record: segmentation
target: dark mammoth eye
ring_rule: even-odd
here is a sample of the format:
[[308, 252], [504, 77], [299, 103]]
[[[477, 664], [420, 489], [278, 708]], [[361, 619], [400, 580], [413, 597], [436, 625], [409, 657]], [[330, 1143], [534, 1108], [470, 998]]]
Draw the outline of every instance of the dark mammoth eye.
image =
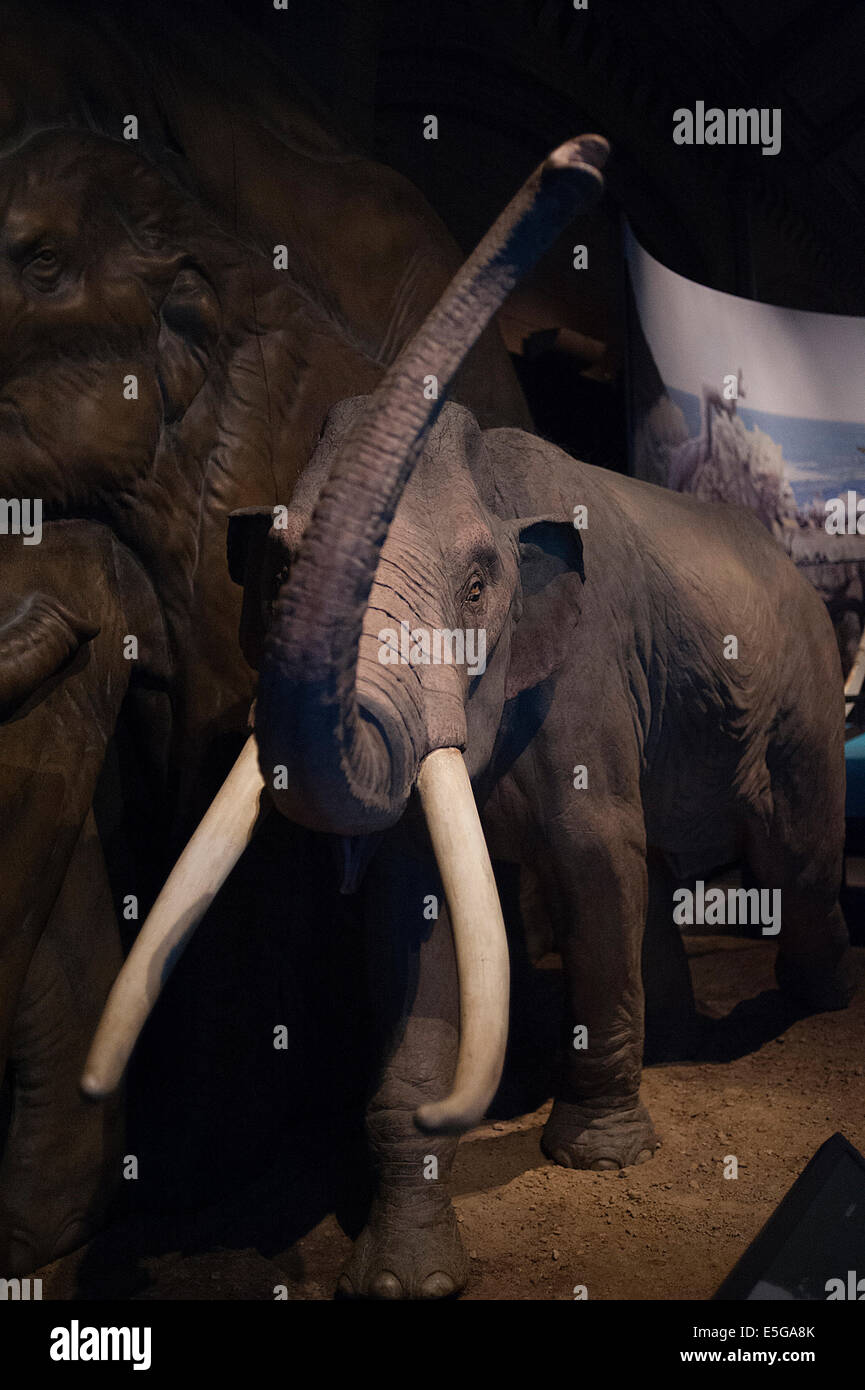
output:
[[59, 259], [56, 251], [49, 247], [42, 247], [27, 263], [25, 271], [29, 278], [33, 280], [38, 284], [53, 281], [59, 269]]
[[466, 591], [466, 600], [468, 603], [475, 604], [479, 602], [482, 596], [484, 589], [484, 585], [482, 580], [476, 576], [471, 581]]

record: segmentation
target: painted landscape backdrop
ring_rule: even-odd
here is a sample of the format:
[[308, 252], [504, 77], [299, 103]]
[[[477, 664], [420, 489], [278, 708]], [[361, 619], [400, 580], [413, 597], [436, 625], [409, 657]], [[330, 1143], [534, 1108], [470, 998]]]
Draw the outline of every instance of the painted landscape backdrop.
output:
[[632, 469], [638, 477], [707, 499], [738, 503], [751, 508], [813, 582], [830, 607], [845, 662], [849, 664], [865, 620], [865, 536], [828, 536], [824, 525], [826, 500], [852, 491], [865, 498], [865, 319], [782, 309], [711, 290], [665, 269], [627, 233], [629, 379]]

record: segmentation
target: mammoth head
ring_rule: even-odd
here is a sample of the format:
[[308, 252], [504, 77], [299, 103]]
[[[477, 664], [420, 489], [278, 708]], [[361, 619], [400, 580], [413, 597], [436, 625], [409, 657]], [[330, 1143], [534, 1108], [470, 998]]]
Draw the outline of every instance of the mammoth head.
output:
[[97, 502], [103, 489], [131, 489], [151, 468], [161, 430], [184, 414], [203, 384], [221, 325], [219, 304], [201, 253], [207, 238], [195, 238], [187, 203], [158, 173], [119, 144], [81, 132], [46, 131], [33, 137], [0, 160], [0, 439], [5, 464], [17, 488], [42, 497], [46, 503]]

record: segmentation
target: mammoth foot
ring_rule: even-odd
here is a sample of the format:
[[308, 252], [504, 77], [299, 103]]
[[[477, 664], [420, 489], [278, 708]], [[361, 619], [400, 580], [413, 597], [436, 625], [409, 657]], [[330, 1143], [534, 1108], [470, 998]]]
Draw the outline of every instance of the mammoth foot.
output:
[[458, 1293], [465, 1285], [468, 1274], [468, 1262], [459, 1233], [455, 1215], [450, 1204], [433, 1212], [399, 1209], [375, 1203], [367, 1225], [358, 1238], [337, 1284], [337, 1298], [411, 1299], [441, 1299]]
[[32, 1275], [34, 1271], [81, 1247], [96, 1234], [99, 1226], [83, 1216], [72, 1217], [57, 1229], [47, 1228], [40, 1224], [23, 1228], [19, 1221], [12, 1227], [0, 1217], [0, 1267], [8, 1277], [20, 1277]]
[[844, 1009], [850, 1003], [859, 983], [858, 974], [852, 952], [848, 949], [809, 957], [792, 957], [779, 951], [775, 968], [776, 979], [781, 990], [794, 1006], [812, 1012], [834, 1011]]
[[648, 1161], [660, 1145], [652, 1121], [644, 1105], [639, 1101], [631, 1108], [604, 1111], [556, 1100], [541, 1139], [541, 1149], [547, 1157], [564, 1167], [599, 1171], [618, 1169]]

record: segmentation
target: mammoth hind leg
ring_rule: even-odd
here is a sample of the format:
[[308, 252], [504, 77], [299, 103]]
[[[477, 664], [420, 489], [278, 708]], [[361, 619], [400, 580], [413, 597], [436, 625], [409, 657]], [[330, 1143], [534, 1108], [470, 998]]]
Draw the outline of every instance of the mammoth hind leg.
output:
[[[764, 925], [762, 932], [778, 942], [775, 970], [778, 985], [795, 1008], [810, 1012], [843, 1009], [849, 1004], [858, 981], [846, 923], [838, 898], [841, 873], [840, 848], [842, 831], [835, 837], [824, 833], [824, 823], [816, 824], [813, 810], [807, 815], [793, 816], [776, 795], [776, 814], [770, 832], [754, 831], [749, 838], [747, 854], [749, 868], [762, 897], [764, 909], [761, 919], [772, 916], [767, 931]], [[814, 804], [819, 807], [822, 799], [814, 793]]]
[[822, 709], [811, 708], [808, 722], [799, 719], [794, 728], [767, 751], [767, 765], [771, 779], [771, 817], [751, 815], [745, 825], [746, 859], [760, 891], [760, 934], [778, 942], [776, 976], [779, 986], [795, 1008], [812, 1012], [844, 1008], [850, 1002], [856, 983], [856, 971], [845, 920], [838, 900], [841, 886], [845, 824], [844, 779], [839, 757], [837, 720], [827, 699]]

